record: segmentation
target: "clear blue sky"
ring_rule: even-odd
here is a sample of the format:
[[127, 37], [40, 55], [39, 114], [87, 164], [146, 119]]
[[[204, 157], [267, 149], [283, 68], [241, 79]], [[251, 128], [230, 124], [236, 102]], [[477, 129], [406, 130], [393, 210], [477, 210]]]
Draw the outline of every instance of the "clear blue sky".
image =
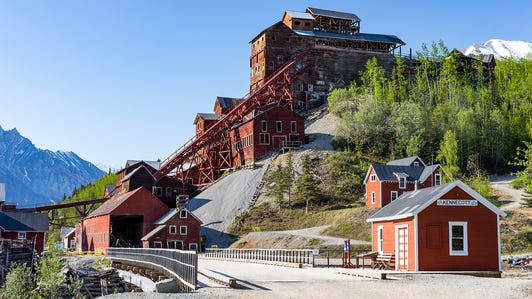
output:
[[194, 134], [193, 120], [197, 112], [211, 112], [216, 96], [239, 97], [247, 95], [249, 84], [249, 41], [266, 28], [280, 20], [285, 10], [304, 11], [307, 6], [354, 13], [362, 19], [361, 32], [395, 34], [408, 44], [402, 51], [419, 50], [422, 43], [443, 40], [448, 48], [462, 49], [474, 43], [481, 43], [491, 38], [532, 41], [531, 11], [532, 1], [379, 1], [128, 1], [97, 0], [93, 1], [2, 1], [0, 5], [0, 125], [4, 130], [16, 128], [39, 148], [53, 150], [74, 151], [83, 158], [97, 164], [119, 167], [128, 159], [156, 160], [166, 158]]

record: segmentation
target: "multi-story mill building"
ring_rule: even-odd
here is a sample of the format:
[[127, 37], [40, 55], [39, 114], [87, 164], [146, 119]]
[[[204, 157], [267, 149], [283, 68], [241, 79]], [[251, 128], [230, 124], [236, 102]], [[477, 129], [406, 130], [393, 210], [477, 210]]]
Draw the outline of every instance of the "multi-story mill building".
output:
[[395, 35], [361, 33], [361, 19], [355, 14], [308, 7], [304, 12], [285, 11], [282, 19], [264, 30], [251, 40], [250, 73], [250, 92], [254, 91], [265, 83], [269, 77], [298, 54], [312, 47], [313, 49], [307, 58], [312, 66], [295, 81], [290, 88], [294, 94], [296, 101], [296, 109], [307, 108], [321, 103], [325, 100], [330, 87], [340, 87], [348, 85], [365, 67], [366, 61], [373, 57], [377, 58], [379, 64], [390, 74], [394, 64], [394, 52], [399, 50], [405, 43]]

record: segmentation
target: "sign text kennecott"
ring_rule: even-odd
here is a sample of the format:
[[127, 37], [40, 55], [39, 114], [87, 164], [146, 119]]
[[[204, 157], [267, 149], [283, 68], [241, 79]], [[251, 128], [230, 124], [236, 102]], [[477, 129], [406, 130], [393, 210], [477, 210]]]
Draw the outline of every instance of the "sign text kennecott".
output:
[[437, 200], [437, 205], [440, 206], [476, 206], [478, 205], [478, 201], [476, 200], [471, 200], [453, 199], [439, 199], [441, 200]]

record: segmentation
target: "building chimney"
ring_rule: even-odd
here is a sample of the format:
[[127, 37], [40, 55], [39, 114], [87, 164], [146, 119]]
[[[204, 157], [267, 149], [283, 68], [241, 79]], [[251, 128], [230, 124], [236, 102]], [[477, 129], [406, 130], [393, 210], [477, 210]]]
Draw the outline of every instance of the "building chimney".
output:
[[418, 190], [419, 186], [419, 182], [417, 179], [414, 183], [414, 190]]
[[176, 207], [178, 210], [183, 209], [188, 209], [189, 196], [187, 195], [178, 195], [177, 198], [176, 203]]
[[0, 202], [5, 202], [6, 191], [6, 187], [5, 183], [0, 183]]

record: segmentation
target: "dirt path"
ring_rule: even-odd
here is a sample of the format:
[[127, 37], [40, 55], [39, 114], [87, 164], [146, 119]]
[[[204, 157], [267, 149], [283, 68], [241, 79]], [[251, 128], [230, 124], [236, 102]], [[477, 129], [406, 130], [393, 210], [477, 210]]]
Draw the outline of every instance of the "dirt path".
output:
[[[345, 239], [341, 238], [321, 235], [321, 231], [322, 231], [329, 226], [320, 226], [309, 228], [296, 230], [278, 231], [253, 232], [249, 233], [230, 246], [236, 248], [297, 248], [318, 246], [323, 246], [336, 245], [343, 246]], [[351, 240], [352, 245], [362, 244], [366, 245], [371, 243], [365, 241], [355, 240]]]
[[494, 189], [498, 191], [502, 194], [501, 204], [501, 209], [505, 211], [511, 210], [519, 208], [522, 204], [522, 200], [524, 193], [524, 189], [515, 189], [510, 183], [517, 177], [514, 175], [510, 175], [506, 174], [501, 176], [494, 175], [490, 176], [490, 186]]

